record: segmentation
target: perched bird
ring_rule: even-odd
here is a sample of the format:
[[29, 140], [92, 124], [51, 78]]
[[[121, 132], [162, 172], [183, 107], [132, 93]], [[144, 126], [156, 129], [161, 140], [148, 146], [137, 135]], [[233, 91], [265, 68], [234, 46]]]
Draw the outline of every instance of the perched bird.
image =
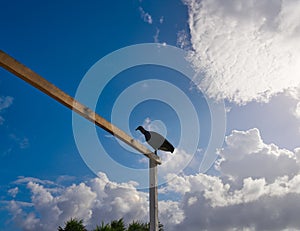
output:
[[165, 138], [161, 135], [155, 132], [146, 130], [141, 126], [137, 127], [136, 130], [138, 130], [143, 134], [144, 134], [146, 140], [149, 145], [155, 149], [155, 153], [159, 150], [167, 151], [173, 153], [174, 149], [173, 145]]

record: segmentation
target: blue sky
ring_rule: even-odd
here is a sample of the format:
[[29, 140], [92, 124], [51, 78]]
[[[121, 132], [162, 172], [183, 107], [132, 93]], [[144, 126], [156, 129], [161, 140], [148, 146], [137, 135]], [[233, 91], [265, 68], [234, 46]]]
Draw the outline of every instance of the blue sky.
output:
[[[190, 230], [234, 230], [238, 229], [265, 230], [300, 229], [297, 219], [286, 219], [285, 215], [299, 212], [300, 206], [295, 201], [299, 199], [300, 135], [300, 82], [299, 78], [300, 48], [297, 42], [300, 21], [297, 13], [300, 6], [299, 1], [253, 1], [232, 1], [225, 3], [220, 0], [154, 1], [142, 0], [114, 1], [48, 1], [13, 1], [1, 3], [0, 14], [1, 34], [0, 39], [1, 49], [24, 64], [73, 97], [77, 94], [83, 80], [98, 61], [127, 47], [150, 43], [158, 49], [183, 49], [186, 55], [178, 67], [184, 64], [198, 73], [191, 79], [178, 71], [165, 66], [153, 65], [138, 65], [120, 72], [104, 86], [95, 108], [96, 112], [142, 142], [143, 138], [135, 129], [139, 124], [166, 135], [176, 148], [175, 154], [159, 153], [165, 164], [159, 168], [161, 180], [159, 201], [160, 218], [167, 230], [182, 230], [183, 226]], [[72, 111], [1, 68], [0, 77], [0, 230], [53, 230], [71, 217], [83, 218], [86, 226], [91, 229], [102, 222], [123, 217], [126, 222], [148, 219], [148, 195], [145, 186], [148, 182], [145, 172], [140, 174], [134, 171], [147, 170], [147, 161], [143, 156], [133, 152], [100, 128], [96, 128], [97, 137], [106, 151], [101, 153], [88, 132], [81, 134], [86, 145], [85, 152], [78, 148], [78, 141], [74, 135], [74, 123]], [[225, 142], [214, 148], [211, 154], [218, 155], [218, 159], [207, 172], [200, 172], [199, 167], [214, 134], [212, 129], [223, 122], [221, 114], [214, 122], [211, 105], [220, 105], [224, 103], [226, 116], [226, 132], [219, 134]], [[96, 164], [106, 154], [116, 165], [129, 171], [135, 178], [129, 174], [118, 177], [118, 169], [105, 171], [110, 167]], [[109, 64], [113, 72], [132, 57], [129, 51], [128, 56]], [[94, 127], [87, 121], [83, 121], [80, 128], [85, 132], [87, 127]], [[257, 212], [267, 211], [278, 216], [276, 224], [273, 216]], [[87, 87], [86, 92], [87, 97], [97, 85]], [[242, 213], [239, 206], [244, 206], [248, 212]], [[191, 108], [196, 113], [196, 123], [192, 113]], [[150, 53], [142, 53], [143, 57], [148, 57]], [[191, 133], [182, 133], [188, 128]], [[289, 207], [284, 201], [292, 202]], [[167, 100], [161, 100], [163, 93]], [[97, 78], [101, 81], [102, 72]], [[172, 61], [177, 57], [168, 57]]]
[[[157, 27], [162, 27], [158, 21], [162, 16], [159, 11], [153, 16], [153, 25], [144, 22], [138, 8], [143, 6], [137, 1], [125, 2], [121, 1], [115, 5], [108, 2], [91, 2], [87, 4], [66, 2], [54, 2], [49, 5], [38, 2], [33, 2], [29, 5], [21, 2], [3, 4], [1, 17], [5, 31], [1, 39], [2, 49], [20, 61], [69, 94], [74, 96], [78, 85], [86, 72], [91, 66], [102, 57], [115, 50], [132, 44], [146, 42], [154, 42], [153, 36], [156, 32]], [[39, 175], [49, 176], [49, 169], [55, 168], [52, 175], [69, 174], [69, 170], [80, 175], [90, 173], [76, 154], [76, 148], [72, 136], [71, 112], [47, 96], [21, 81], [5, 71], [1, 70], [2, 77], [1, 82], [1, 92], [3, 96], [12, 95], [14, 107], [7, 109], [5, 113], [6, 122], [1, 128], [8, 142], [0, 143], [4, 152], [13, 147], [12, 152], [25, 152], [17, 158], [19, 161], [8, 159], [6, 164], [12, 163], [15, 167], [9, 175], [13, 177], [35, 173]], [[187, 27], [185, 17], [178, 18], [173, 15], [164, 16], [165, 23], [173, 24], [172, 29], [165, 33], [165, 39], [169, 39], [176, 43], [177, 28], [183, 29]], [[108, 119], [111, 102], [106, 99], [104, 104], [99, 104], [101, 115]], [[185, 7], [180, 2], [175, 5], [165, 3], [158, 9], [173, 6], [179, 14], [186, 15]], [[80, 168], [69, 165], [58, 167], [57, 160], [69, 160], [69, 154], [74, 155], [73, 159]], [[112, 94], [117, 94], [119, 90], [131, 82], [115, 83], [107, 98], [112, 99]], [[21, 150], [17, 146], [25, 139], [29, 139], [28, 147]], [[24, 161], [30, 163], [35, 162], [40, 164], [33, 170], [31, 165], [23, 165]], [[10, 133], [16, 136], [15, 140], [9, 137]], [[45, 146], [50, 146], [45, 154]], [[30, 153], [41, 153], [34, 156]], [[12, 154], [5, 157], [12, 158]], [[154, 6], [150, 4], [149, 9]]]

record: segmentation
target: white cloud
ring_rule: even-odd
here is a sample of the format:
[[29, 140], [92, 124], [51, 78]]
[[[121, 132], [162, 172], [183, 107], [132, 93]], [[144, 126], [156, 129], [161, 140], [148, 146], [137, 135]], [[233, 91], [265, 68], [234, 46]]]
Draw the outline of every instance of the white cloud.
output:
[[65, 221], [73, 217], [82, 218], [89, 229], [95, 228], [96, 224], [101, 224], [101, 221], [109, 222], [113, 219], [119, 219], [123, 217], [126, 222], [134, 220], [146, 220], [148, 212], [148, 198], [147, 193], [137, 191], [135, 182], [119, 183], [111, 182], [104, 173], [99, 173], [99, 177], [88, 181], [66, 187], [54, 183], [50, 181], [46, 181], [33, 178], [23, 178], [16, 181], [15, 184], [22, 184], [26, 183], [27, 188], [31, 194], [31, 210], [28, 210], [28, 204], [25, 205], [19, 202], [12, 201], [6, 205], [12, 216], [12, 221], [16, 224], [23, 230], [29, 230], [33, 231], [38, 230], [56, 230], [59, 225], [63, 225]]
[[13, 100], [14, 98], [10, 96], [5, 96], [7, 97], [0, 97], [0, 111], [11, 106], [13, 102]]
[[156, 32], [154, 36], [153, 37], [155, 43], [160, 43], [160, 45], [165, 46], [167, 45], [166, 42], [162, 42], [162, 44], [159, 39], [160, 31], [160, 29], [158, 28], [156, 28]]
[[[185, 218], [179, 225], [175, 226], [173, 230], [183, 230], [184, 227], [188, 227], [188, 230], [273, 230], [292, 230], [300, 228], [300, 223], [295, 213], [300, 210], [300, 205], [299, 201], [300, 197], [299, 182], [300, 177], [299, 175], [289, 180], [286, 178], [279, 179], [272, 184], [268, 184], [262, 179], [254, 180], [250, 178], [245, 179], [241, 189], [237, 190], [233, 190], [226, 184], [220, 181], [218, 177], [212, 177], [209, 185], [205, 180], [205, 175], [200, 175], [193, 176], [199, 179], [191, 185], [190, 192], [184, 194], [181, 206], [184, 212]], [[198, 190], [191, 190], [196, 187]]]
[[193, 156], [183, 150], [180, 150], [176, 148], [174, 152], [175, 153], [164, 152], [160, 152], [159, 154], [161, 158], [162, 162], [162, 164], [159, 169], [161, 175], [166, 175], [170, 173], [178, 172], [179, 173], [185, 169], [190, 163], [190, 160], [191, 162]]
[[265, 144], [261, 138], [259, 130], [255, 128], [247, 131], [233, 131], [225, 140], [226, 145], [219, 153], [221, 157], [217, 164], [217, 167], [222, 174], [229, 177], [233, 180], [240, 181], [248, 177], [251, 177], [256, 179], [261, 178], [265, 178], [267, 182], [273, 182], [277, 177], [286, 176], [292, 177], [299, 173], [300, 165], [300, 160], [296, 153], [285, 149], [281, 149], [274, 144]]
[[157, 27], [156, 30], [156, 32], [154, 36], [153, 37], [155, 43], [159, 43], [159, 35], [160, 31]]
[[263, 0], [235, 1], [231, 0], [227, 1], [217, 0], [186, 0], [189, 10], [189, 23], [191, 35], [191, 41], [194, 52], [192, 52], [190, 57], [196, 68], [206, 75], [199, 83], [199, 87], [207, 93], [210, 97], [214, 97], [218, 99], [228, 99], [237, 103], [245, 103], [253, 100], [260, 101], [267, 101], [272, 96], [287, 89], [298, 87], [300, 83], [299, 72], [300, 74], [300, 46], [299, 42], [300, 34], [300, 1], [283, 1], [277, 0], [273, 1]]
[[143, 126], [146, 130], [152, 130], [153, 129], [151, 125], [152, 121], [149, 117], [148, 117], [144, 119]]
[[177, 34], [177, 46], [181, 48], [182, 49], [190, 49], [191, 43], [190, 45], [189, 37], [186, 31], [184, 30], [180, 30]]
[[163, 24], [164, 20], [164, 16], [161, 16], [159, 20], [159, 23], [162, 24]]
[[21, 138], [19, 137], [15, 134], [12, 133], [8, 136], [18, 144], [20, 149], [25, 149], [29, 147], [30, 145], [29, 139], [25, 137]]
[[[300, 203], [292, 204], [300, 199], [300, 180], [299, 167], [300, 148], [295, 149], [293, 152], [280, 148], [273, 144], [265, 144], [262, 139], [258, 129], [251, 129], [247, 131], [233, 131], [230, 135], [226, 137], [226, 144], [224, 149], [220, 150], [221, 160], [218, 164], [221, 176], [209, 176], [205, 174], [188, 175], [180, 174], [182, 175], [171, 174], [167, 175], [168, 184], [165, 188], [160, 190], [163, 193], [178, 193], [183, 198], [180, 202], [179, 206], [182, 210], [184, 215], [184, 220], [170, 230], [182, 230], [185, 226], [190, 230], [286, 230], [300, 229], [300, 223], [295, 215], [300, 208]], [[228, 180], [228, 176], [232, 176], [232, 180]]]
[[76, 178], [77, 177], [66, 175], [63, 175], [59, 176], [56, 180], [57, 184], [59, 184], [67, 182], [71, 182], [75, 180]]
[[164, 121], [158, 120], [152, 120], [152, 119], [148, 117], [143, 121], [143, 125], [142, 125], [146, 130], [153, 131], [160, 133], [161, 135], [165, 137], [167, 134], [167, 129], [164, 123], [162, 122]]
[[12, 183], [17, 184], [26, 184], [30, 182], [32, 182], [44, 185], [54, 185], [56, 184], [51, 181], [47, 180], [42, 180], [37, 178], [31, 177], [29, 177], [19, 176], [17, 180]]
[[[0, 114], [1, 112], [2, 110], [7, 108], [11, 106], [13, 102], [14, 98], [10, 96], [5, 96], [7, 97], [0, 97]], [[5, 121], [5, 119], [0, 115], [0, 125], [2, 125]]]
[[141, 7], [139, 7], [139, 10], [141, 17], [144, 21], [145, 22], [149, 24], [152, 24], [153, 22], [152, 17], [149, 13], [145, 12], [143, 8]]
[[[28, 230], [38, 230], [36, 229], [45, 230], [49, 230], [49, 227], [53, 226], [57, 220], [61, 215], [63, 213], [61, 209], [58, 207], [57, 202], [57, 198], [55, 198], [52, 194], [50, 190], [49, 190], [40, 184], [29, 181], [31, 182], [28, 182], [27, 187], [31, 192], [32, 193], [31, 200], [34, 206], [34, 208], [37, 213], [29, 213], [29, 215], [33, 218], [29, 221], [25, 220], [26, 224], [30, 225], [29, 224], [29, 222], [32, 221], [31, 228]], [[27, 214], [26, 217], [28, 216]]]
[[300, 86], [296, 87], [295, 87], [291, 89], [287, 92], [286, 93], [294, 99], [299, 100], [300, 100]]
[[162, 223], [166, 229], [167, 230], [172, 227], [181, 223], [184, 219], [184, 213], [182, 209], [180, 207], [180, 203], [175, 201], [167, 200], [169, 201], [159, 201], [159, 218]]
[[[189, 230], [287, 230], [300, 229], [300, 222], [298, 218], [298, 213], [300, 209], [300, 175], [299, 170], [300, 148], [290, 151], [280, 148], [273, 144], [266, 144], [261, 137], [259, 130], [254, 128], [247, 131], [233, 131], [226, 139], [226, 145], [219, 152], [221, 159], [217, 165], [221, 176], [212, 176], [200, 173], [194, 175], [176, 174], [166, 174], [167, 185], [159, 190], [161, 196], [168, 199], [159, 201], [159, 219], [169, 231]], [[104, 173], [99, 173], [99, 176], [84, 182], [66, 187], [55, 183], [34, 178], [22, 178], [14, 182], [19, 188], [25, 184], [31, 193], [30, 203], [18, 202], [18, 193], [15, 199], [5, 204], [12, 215], [12, 221], [20, 226], [22, 230], [54, 230], [71, 217], [76, 217], [84, 220], [84, 224], [90, 229], [94, 228], [96, 224], [100, 224], [102, 220], [106, 222], [123, 217], [127, 223], [133, 220], [148, 221], [148, 192], [137, 191], [137, 182], [116, 183], [111, 181]], [[13, 195], [16, 190], [12, 188], [9, 192]], [[160, 165], [159, 171], [163, 171]]]
[[300, 101], [299, 101], [296, 106], [295, 110], [294, 111], [294, 115], [298, 118], [300, 119]]
[[23, 138], [19, 144], [19, 146], [21, 149], [25, 149], [29, 147], [30, 146], [29, 141], [29, 139], [25, 137], [26, 138]]
[[286, 92], [287, 95], [291, 97], [291, 98], [296, 101], [293, 103], [296, 103], [292, 106], [292, 110], [291, 110], [293, 115], [298, 119], [300, 119], [300, 86], [297, 87], [295, 87]]
[[19, 189], [18, 187], [13, 187], [15, 188], [12, 188], [8, 190], [8, 194], [14, 198], [15, 196], [16, 198], [17, 193], [18, 195]]

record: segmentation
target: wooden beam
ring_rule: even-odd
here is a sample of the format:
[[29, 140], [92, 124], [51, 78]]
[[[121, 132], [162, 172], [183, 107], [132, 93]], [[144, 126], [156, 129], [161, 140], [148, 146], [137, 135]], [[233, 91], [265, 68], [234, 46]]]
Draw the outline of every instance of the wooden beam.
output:
[[109, 122], [99, 115], [64, 92], [48, 81], [33, 71], [10, 56], [4, 52], [0, 50], [0, 66], [17, 76], [36, 88], [48, 95], [75, 112], [87, 119], [116, 137], [135, 149], [143, 154], [147, 157], [152, 160], [157, 164], [161, 164], [160, 158], [136, 140], [131, 137], [123, 131]]

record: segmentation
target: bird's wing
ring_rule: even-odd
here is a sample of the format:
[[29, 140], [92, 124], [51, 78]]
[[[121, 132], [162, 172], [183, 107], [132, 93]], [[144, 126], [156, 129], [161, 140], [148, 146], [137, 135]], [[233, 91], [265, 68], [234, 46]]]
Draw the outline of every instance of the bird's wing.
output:
[[165, 139], [164, 143], [161, 145], [160, 150], [172, 152], [171, 153], [175, 152], [174, 151], [174, 147], [169, 141]]
[[165, 141], [165, 138], [159, 134], [155, 132], [150, 131], [150, 135], [151, 135], [150, 139], [147, 141], [151, 147], [152, 146], [155, 150], [156, 148], [156, 150], [160, 148]]

